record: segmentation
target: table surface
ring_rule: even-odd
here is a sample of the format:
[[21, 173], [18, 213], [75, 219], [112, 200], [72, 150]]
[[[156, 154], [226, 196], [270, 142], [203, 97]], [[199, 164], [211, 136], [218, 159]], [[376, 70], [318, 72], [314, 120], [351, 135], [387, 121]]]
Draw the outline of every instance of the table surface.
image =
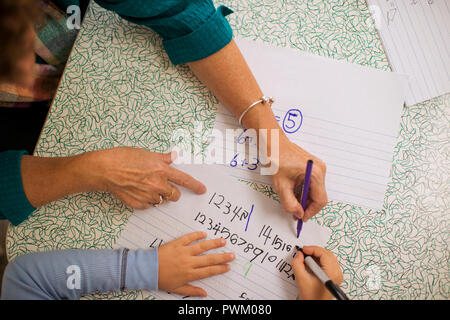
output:
[[[217, 100], [193, 75], [186, 66], [172, 66], [156, 34], [145, 27], [134, 25], [92, 3], [84, 21], [39, 140], [35, 154], [41, 156], [66, 156], [94, 150], [126, 145], [162, 152], [170, 147], [172, 130], [182, 127], [194, 133], [194, 121], [202, 120], [209, 129], [214, 123]], [[334, 230], [326, 247], [336, 254], [344, 273], [343, 289], [354, 299], [448, 299], [450, 295], [449, 252], [449, 163], [450, 141], [449, 137], [450, 93], [420, 104], [404, 108], [383, 210], [377, 211], [337, 202], [330, 202], [314, 220]], [[297, 1], [224, 0], [215, 4], [226, 4], [236, 12], [228, 17], [236, 36], [259, 40], [282, 47], [289, 47], [384, 70], [390, 69], [381, 43], [364, 0], [344, 1], [301, 0]], [[74, 248], [112, 248], [132, 211], [106, 193], [94, 192], [69, 196], [36, 210], [27, 221], [8, 230], [7, 246], [9, 259], [30, 252]], [[154, 298], [141, 290], [117, 293], [95, 294], [86, 298], [147, 299]], [[273, 190], [260, 186], [251, 186], [276, 199]]]

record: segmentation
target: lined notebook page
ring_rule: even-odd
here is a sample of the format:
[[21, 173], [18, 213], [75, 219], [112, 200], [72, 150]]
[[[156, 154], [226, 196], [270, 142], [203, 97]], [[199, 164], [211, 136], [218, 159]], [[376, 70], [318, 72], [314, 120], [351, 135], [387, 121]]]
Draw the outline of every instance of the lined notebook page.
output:
[[450, 5], [448, 0], [366, 0], [373, 16], [389, 60], [394, 71], [405, 74], [409, 76], [409, 85], [406, 99], [407, 105], [413, 105], [443, 94], [450, 91]]
[[[165, 203], [159, 207], [135, 212], [130, 218], [124, 230], [114, 247], [126, 247], [131, 249], [144, 248], [155, 248], [165, 243], [188, 233], [196, 231], [206, 231], [209, 239], [223, 237], [228, 241], [226, 247], [210, 252], [234, 252], [237, 258], [231, 264], [231, 270], [227, 273], [191, 283], [206, 289], [209, 299], [295, 299], [298, 292], [293, 275], [291, 263], [296, 245], [312, 245], [325, 246], [330, 236], [330, 230], [319, 225], [313, 221], [305, 222], [300, 238], [296, 239], [296, 222], [284, 212], [278, 203], [258, 192], [207, 165], [177, 166], [202, 182], [208, 187], [205, 195], [195, 195], [184, 189], [180, 201]], [[178, 299], [183, 297], [158, 291], [150, 293], [161, 299]]]
[[[278, 121], [289, 139], [325, 162], [327, 166], [326, 186], [329, 199], [381, 210], [392, 163], [394, 145], [398, 134], [400, 117], [404, 99], [403, 91], [405, 79], [392, 72], [387, 72], [317, 56], [286, 48], [276, 48], [257, 42], [235, 39], [265, 94], [274, 96], [276, 100], [272, 107]], [[208, 153], [213, 154], [214, 150], [223, 149], [224, 162], [222, 167], [226, 167], [229, 174], [234, 177], [261, 183], [270, 183], [270, 178], [259, 174], [260, 166], [259, 161], [238, 150], [240, 144], [254, 141], [246, 136], [236, 119], [224, 106], [219, 105], [215, 125], [215, 129], [224, 133], [226, 129], [240, 129], [242, 134], [223, 142], [213, 137]]]

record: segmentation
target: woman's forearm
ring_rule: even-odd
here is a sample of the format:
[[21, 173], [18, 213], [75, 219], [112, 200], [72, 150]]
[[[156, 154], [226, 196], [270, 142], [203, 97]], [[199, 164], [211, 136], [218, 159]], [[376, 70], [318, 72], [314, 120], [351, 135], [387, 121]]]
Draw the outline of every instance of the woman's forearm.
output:
[[24, 155], [21, 162], [21, 169], [22, 181], [25, 194], [28, 200], [33, 207], [38, 207], [71, 194], [95, 190], [94, 175], [89, 174], [92, 170], [92, 162], [90, 159], [90, 154], [77, 155], [79, 156], [47, 158]]
[[[189, 67], [193, 72], [209, 89], [219, 100], [225, 106], [238, 118], [249, 105], [258, 100], [264, 95], [240, 51], [233, 39], [229, 44], [214, 54], [206, 58], [196, 61], [188, 63]], [[242, 120], [243, 125], [247, 128], [260, 129], [280, 129], [280, 128], [269, 105], [261, 103], [249, 110]]]
[[[286, 212], [292, 213], [306, 221], [320, 210], [327, 202], [325, 186], [325, 164], [320, 160], [290, 141], [281, 129], [277, 122], [269, 104], [260, 103], [248, 111], [242, 119], [242, 124], [248, 129], [267, 129], [266, 138], [258, 134], [258, 148], [260, 152], [260, 159], [263, 165], [270, 164], [270, 170], [263, 173], [272, 176], [274, 187], [280, 197], [281, 202]], [[253, 75], [235, 42], [231, 41], [226, 47], [208, 57], [188, 64], [194, 73], [210, 90], [237, 118], [254, 102], [260, 99], [264, 95], [270, 95], [274, 93], [263, 93], [259, 87]], [[312, 175], [310, 202], [305, 212], [293, 191], [302, 184], [307, 160], [313, 160], [315, 164]], [[266, 149], [268, 158], [264, 154]]]
[[[23, 187], [30, 204], [34, 207], [38, 207], [60, 198], [75, 193], [105, 189], [98, 185], [95, 168], [93, 168], [92, 156], [88, 153], [78, 156], [54, 158], [46, 158], [27, 156], [23, 156], [21, 164]], [[251, 104], [261, 98], [263, 94], [245, 60], [235, 42], [231, 40], [229, 44], [211, 56], [188, 64], [191, 69], [196, 75], [237, 118]], [[243, 124], [246, 128], [261, 129], [280, 129], [278, 124], [269, 105], [265, 104], [259, 104], [250, 110], [243, 119]], [[285, 138], [284, 133], [280, 130], [280, 141]]]
[[111, 149], [99, 150], [70, 157], [60, 157], [50, 158], [23, 156], [20, 165], [20, 172], [23, 188], [23, 192], [31, 205], [35, 208], [71, 194], [92, 191], [103, 191], [108, 192], [130, 207], [136, 209], [145, 209], [156, 203], [160, 202], [162, 197], [166, 200], [177, 201], [180, 196], [180, 191], [176, 186], [182, 186], [199, 194], [205, 193], [206, 189], [202, 183], [185, 173], [172, 167], [171, 164], [173, 160], [170, 153], [156, 153], [144, 149], [129, 147], [119, 147]]

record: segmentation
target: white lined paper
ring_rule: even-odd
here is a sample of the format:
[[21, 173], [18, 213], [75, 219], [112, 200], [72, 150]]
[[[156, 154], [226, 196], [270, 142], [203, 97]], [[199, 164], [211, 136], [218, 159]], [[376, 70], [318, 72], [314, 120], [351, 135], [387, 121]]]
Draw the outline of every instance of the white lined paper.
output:
[[446, 93], [450, 91], [450, 11], [448, 1], [444, 0], [412, 0], [408, 1], [384, 0], [366, 0], [376, 22], [377, 27], [393, 71], [409, 75], [409, 84], [406, 99], [407, 105], [413, 105], [430, 99]]
[[[284, 120], [289, 122], [288, 114], [294, 110], [294, 120], [301, 112], [302, 118], [301, 126], [297, 131], [285, 134], [290, 140], [324, 161], [327, 166], [326, 186], [329, 199], [376, 209], [381, 209], [392, 163], [393, 150], [399, 128], [400, 115], [404, 99], [403, 94], [404, 78], [396, 74], [316, 56], [295, 50], [284, 48], [276, 48], [248, 40], [235, 39], [265, 94], [274, 95], [276, 100], [272, 107], [274, 113], [282, 128]], [[270, 184], [270, 177], [260, 175], [258, 170], [249, 170], [255, 167], [246, 154], [249, 164], [231, 162], [236, 154], [230, 153], [224, 162], [230, 175], [241, 179]], [[224, 133], [227, 128], [240, 129], [236, 119], [223, 105], [219, 104], [214, 128]], [[210, 150], [221, 147], [236, 150], [237, 138], [226, 143], [214, 142], [210, 145]]]
[[[231, 270], [227, 273], [191, 283], [205, 289], [208, 294], [207, 299], [295, 299], [298, 293], [290, 263], [294, 252], [293, 245], [314, 245], [325, 246], [330, 236], [330, 230], [320, 226], [313, 221], [305, 222], [300, 238], [296, 239], [295, 228], [296, 224], [290, 215], [284, 213], [279, 204], [262, 194], [253, 190], [222, 173], [218, 172], [211, 166], [190, 165], [177, 167], [203, 182], [209, 191], [203, 195], [197, 195], [185, 190], [178, 202], [165, 203], [159, 207], [133, 213], [114, 247], [126, 247], [131, 249], [155, 247], [194, 231], [207, 231], [208, 239], [222, 237], [227, 238], [226, 247], [210, 252], [219, 252], [230, 251], [235, 253], [236, 259], [231, 265]], [[231, 203], [232, 213], [237, 211], [234, 206], [244, 208], [238, 212], [251, 212], [244, 219], [236, 218], [231, 222], [231, 215], [225, 214], [227, 206], [224, 202]], [[160, 291], [150, 293], [161, 299], [180, 299], [180, 295], [170, 294]], [[217, 224], [218, 229], [226, 227], [232, 233], [240, 237], [233, 245], [233, 236], [226, 237], [226, 233], [214, 230]], [[255, 255], [252, 250], [245, 252], [245, 246], [250, 244], [264, 251], [251, 261]], [[270, 226], [269, 240], [260, 234], [265, 226]], [[199, 223], [200, 219], [196, 220], [200, 212], [208, 217], [203, 224]], [[215, 205], [219, 200], [218, 194], [224, 197], [219, 209]], [[277, 249], [279, 242], [274, 245], [276, 234], [283, 245]], [[209, 230], [209, 218], [213, 221], [214, 227]], [[242, 239], [246, 240], [245, 245], [240, 245]], [[289, 251], [287, 245], [292, 246]], [[273, 262], [268, 260], [273, 258]]]

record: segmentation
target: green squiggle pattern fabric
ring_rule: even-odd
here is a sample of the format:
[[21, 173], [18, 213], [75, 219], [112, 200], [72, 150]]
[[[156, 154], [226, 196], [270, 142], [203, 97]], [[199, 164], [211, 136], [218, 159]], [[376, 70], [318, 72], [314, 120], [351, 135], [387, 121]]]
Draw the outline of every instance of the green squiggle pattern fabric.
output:
[[[217, 101], [192, 74], [186, 66], [174, 66], [170, 63], [158, 37], [147, 28], [136, 26], [93, 4], [90, 8], [72, 53], [35, 153], [41, 156], [62, 156], [124, 145], [146, 148], [155, 151], [166, 151], [171, 145], [171, 134], [175, 128], [183, 128], [194, 134], [196, 121], [203, 121], [207, 130], [213, 127]], [[354, 299], [448, 299], [450, 295], [449, 250], [449, 215], [450, 94], [404, 109], [383, 211], [375, 211], [332, 201], [314, 219], [334, 232], [326, 247], [336, 254], [344, 272], [343, 289]], [[291, 47], [317, 54], [385, 70], [390, 68], [364, 0], [265, 0], [225, 0], [220, 3], [228, 6], [236, 12], [227, 17], [237, 36], [252, 39], [258, 39], [278, 46]], [[34, 212], [28, 221], [8, 231], [7, 245], [10, 258], [30, 252], [74, 248], [112, 248], [132, 211], [106, 193], [95, 192], [74, 195], [54, 202]], [[93, 295], [85, 298], [134, 299], [154, 299], [145, 292], [134, 291]], [[249, 184], [254, 188], [276, 199], [276, 194], [270, 188]]]

